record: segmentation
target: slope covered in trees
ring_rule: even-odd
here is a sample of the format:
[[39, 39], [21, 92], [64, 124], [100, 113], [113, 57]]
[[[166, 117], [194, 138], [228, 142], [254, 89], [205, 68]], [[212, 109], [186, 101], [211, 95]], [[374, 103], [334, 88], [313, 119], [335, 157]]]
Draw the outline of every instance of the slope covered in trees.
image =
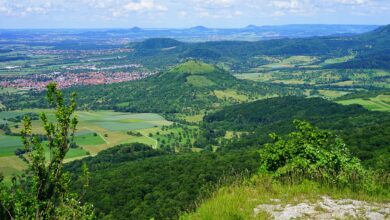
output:
[[355, 155], [364, 160], [367, 165], [378, 168], [388, 169], [390, 164], [389, 158], [390, 148], [390, 114], [383, 112], [373, 112], [365, 109], [358, 105], [353, 105], [345, 106], [319, 98], [288, 97], [274, 98], [226, 107], [222, 110], [208, 115], [204, 118], [206, 128], [212, 130], [216, 133], [222, 134], [226, 131], [242, 131], [251, 132], [241, 139], [237, 145], [242, 146], [263, 143], [269, 140], [268, 133], [277, 132], [285, 135], [293, 129], [292, 122], [295, 119], [306, 120], [321, 128], [332, 130], [342, 137]]
[[251, 65], [251, 58], [262, 55], [273, 56], [293, 56], [298, 55], [313, 56], [338, 57], [347, 56], [352, 51], [357, 52], [357, 57], [345, 63], [328, 65], [327, 68], [379, 68], [390, 69], [389, 62], [390, 29], [390, 25], [381, 27], [373, 31], [355, 36], [341, 36], [317, 37], [294, 39], [281, 39], [251, 42], [235, 41], [224, 41], [197, 43], [182, 43], [169, 39], [160, 38], [148, 40], [144, 42], [134, 43], [128, 46], [135, 49], [134, 53], [129, 54], [129, 59], [140, 62], [147, 66], [163, 66], [175, 64], [181, 60], [191, 58], [201, 59], [212, 63], [226, 62], [239, 69]]
[[81, 164], [85, 163], [91, 171], [89, 186], [83, 200], [92, 202], [96, 210], [97, 217], [111, 219], [175, 219], [182, 212], [194, 209], [201, 198], [209, 195], [217, 184], [225, 183], [224, 179], [228, 179], [237, 175], [251, 174], [256, 171], [259, 165], [257, 151], [253, 150], [220, 152], [216, 153], [209, 152], [180, 154], [170, 154], [155, 150], [140, 144], [119, 146], [102, 152], [95, 157], [86, 159], [68, 164], [67, 170], [72, 172], [74, 182], [73, 187], [75, 191], [81, 192], [80, 184]]

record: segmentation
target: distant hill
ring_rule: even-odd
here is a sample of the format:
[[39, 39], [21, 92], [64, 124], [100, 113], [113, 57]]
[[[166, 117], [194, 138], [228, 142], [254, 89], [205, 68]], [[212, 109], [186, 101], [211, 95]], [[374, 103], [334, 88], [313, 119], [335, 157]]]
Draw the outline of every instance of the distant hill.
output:
[[361, 35], [356, 36], [351, 40], [357, 42], [358, 46], [353, 49], [357, 51], [358, 55], [353, 59], [347, 62], [333, 65], [330, 67], [341, 68], [381, 68], [390, 70], [390, 24], [379, 28], [375, 30]]
[[202, 26], [197, 26], [189, 28], [189, 30], [196, 31], [207, 31], [211, 30], [206, 27]]
[[[190, 113], [213, 109], [217, 109], [223, 106], [237, 103], [244, 101], [254, 100], [258, 97], [281, 95], [301, 94], [296, 89], [292, 89], [280, 86], [273, 86], [243, 80], [239, 80], [228, 72], [215, 66], [198, 61], [193, 60], [189, 60], [173, 67], [168, 70], [156, 75], [142, 80], [106, 85], [74, 87], [64, 90], [66, 92], [76, 92], [78, 96], [78, 102], [81, 108], [104, 109], [111, 109], [120, 111], [165, 113], [188, 112]], [[8, 107], [17, 106], [42, 107], [43, 93], [25, 95], [9, 97], [1, 101]]]
[[[129, 45], [137, 50], [130, 57], [148, 66], [172, 65], [181, 60], [190, 58], [199, 59], [212, 63], [225, 62], [233, 64], [237, 67], [248, 68], [248, 60], [258, 56], [317, 56], [340, 57], [349, 55], [351, 51], [357, 52], [357, 56], [348, 62], [328, 65], [324, 68], [377, 68], [390, 69], [390, 41], [389, 26], [384, 26], [370, 32], [358, 35], [317, 37], [290, 39], [280, 39], [254, 42], [232, 41], [216, 41], [200, 43], [181, 43], [174, 40], [157, 38]], [[296, 25], [294, 26], [287, 26], [289, 30], [297, 31], [301, 28], [308, 27]], [[266, 27], [258, 27], [251, 25], [248, 29], [266, 29]], [[160, 50], [165, 47], [171, 50]]]

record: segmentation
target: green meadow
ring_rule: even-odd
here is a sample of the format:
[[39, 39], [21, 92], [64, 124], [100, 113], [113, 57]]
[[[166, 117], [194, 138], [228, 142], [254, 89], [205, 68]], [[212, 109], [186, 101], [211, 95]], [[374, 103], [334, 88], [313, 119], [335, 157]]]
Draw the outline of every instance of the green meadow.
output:
[[21, 138], [17, 136], [5, 136], [4, 134], [0, 134], [0, 157], [9, 156], [15, 155], [15, 150], [20, 147], [22, 146]]
[[361, 105], [366, 108], [370, 110], [377, 111], [385, 111], [390, 112], [390, 95], [377, 95], [379, 96], [368, 98], [355, 98], [351, 99], [343, 100], [338, 101], [338, 103], [345, 105], [357, 104]]
[[88, 133], [76, 135], [74, 140], [76, 143], [76, 144], [85, 146], [86, 145], [100, 145], [105, 143], [105, 141], [96, 133], [90, 132]]

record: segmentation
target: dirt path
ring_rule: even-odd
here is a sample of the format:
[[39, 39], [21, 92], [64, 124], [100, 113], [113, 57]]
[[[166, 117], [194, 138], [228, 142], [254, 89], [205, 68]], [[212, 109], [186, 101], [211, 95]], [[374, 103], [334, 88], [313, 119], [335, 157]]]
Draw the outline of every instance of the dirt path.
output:
[[155, 143], [154, 147], [153, 148], [153, 149], [157, 149], [158, 147], [158, 141], [157, 140], [150, 137], [144, 134], [142, 134], [143, 136], [149, 139], [154, 141]]
[[100, 137], [107, 143], [105, 144], [110, 144], [110, 142], [102, 135], [98, 132], [92, 129], [87, 127], [83, 127], [83, 129], [85, 129], [95, 133], [99, 135], [99, 137]]

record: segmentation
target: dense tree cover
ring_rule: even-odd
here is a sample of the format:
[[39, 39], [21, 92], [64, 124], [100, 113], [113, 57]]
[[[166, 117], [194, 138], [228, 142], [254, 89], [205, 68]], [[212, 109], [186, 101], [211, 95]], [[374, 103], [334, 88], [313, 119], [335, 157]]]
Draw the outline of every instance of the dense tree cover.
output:
[[158, 155], [163, 152], [154, 150], [149, 147], [138, 144], [131, 144], [118, 147], [101, 152], [95, 157], [72, 163], [67, 166], [69, 170], [74, 172], [74, 178], [78, 179], [73, 185], [75, 192], [81, 192], [79, 177], [81, 163], [86, 163], [90, 170], [90, 186], [86, 192], [84, 200], [93, 203], [99, 218], [116, 219], [168, 219], [177, 218], [181, 212], [194, 209], [200, 199], [210, 194], [215, 186], [223, 183], [235, 175], [251, 174], [259, 168], [259, 158], [256, 150], [212, 152]]
[[[64, 90], [66, 94], [74, 92], [78, 93], [78, 100], [81, 108], [104, 109], [113, 109], [119, 111], [164, 113], [187, 112], [197, 112], [214, 108], [221, 105], [232, 104], [232, 100], [222, 100], [217, 98], [213, 93], [214, 90], [234, 89], [248, 96], [253, 99], [258, 96], [273, 95], [296, 95], [300, 94], [299, 90], [286, 88], [281, 86], [269, 86], [265, 84], [239, 80], [220, 68], [197, 61], [189, 61], [177, 66], [168, 71], [163, 73], [146, 79], [137, 81], [107, 85], [76, 87]], [[31, 93], [33, 94], [15, 95], [0, 94], [1, 99], [3, 104], [9, 108], [45, 107], [41, 93]]]
[[[69, 101], [70, 105], [66, 105], [62, 93], [56, 87], [56, 83], [48, 84], [47, 97], [51, 106], [55, 109], [55, 122], [49, 122], [45, 113], [41, 113], [41, 118], [48, 141], [47, 145], [50, 150], [50, 155], [47, 159], [43, 143], [36, 137], [32, 135], [31, 120], [27, 117], [24, 118], [24, 127], [22, 131], [22, 141], [26, 151], [29, 152], [25, 158], [28, 168], [24, 175], [13, 179], [11, 187], [3, 183], [3, 178], [0, 179], [0, 219], [93, 219], [94, 216], [93, 209], [90, 205], [81, 205], [76, 194], [69, 192], [69, 175], [63, 171], [63, 161], [72, 144], [75, 130], [78, 122], [76, 117], [73, 114], [76, 108], [75, 95], [73, 95]], [[84, 186], [88, 185], [87, 175], [88, 171], [85, 167], [83, 170], [84, 175], [81, 182]]]
[[89, 157], [82, 160], [78, 160], [71, 163], [66, 164], [65, 169], [69, 171], [73, 171], [75, 173], [81, 173], [83, 164], [86, 163], [89, 167], [89, 171], [94, 172], [101, 170], [119, 163], [141, 160], [147, 158], [160, 156], [168, 154], [168, 152], [161, 150], [153, 149], [149, 146], [143, 144], [137, 143], [133, 143], [131, 144], [124, 144], [118, 145], [107, 150], [101, 152], [95, 157]]
[[170, 48], [178, 46], [182, 44], [182, 43], [176, 40], [168, 38], [151, 38], [153, 39], [148, 39], [135, 45], [135, 48], [141, 49], [145, 51], [146, 50], [159, 49]]
[[212, 134], [224, 134], [224, 131], [245, 131], [250, 133], [244, 135], [234, 146], [244, 146], [264, 143], [269, 141], [268, 134], [274, 132], [285, 134], [293, 130], [292, 121], [296, 119], [306, 120], [321, 128], [332, 130], [342, 137], [356, 156], [363, 160], [365, 164], [375, 168], [389, 169], [390, 161], [390, 140], [390, 114], [383, 112], [373, 112], [365, 109], [358, 105], [343, 106], [336, 103], [319, 98], [287, 97], [274, 98], [226, 107], [222, 110], [208, 115], [204, 118], [205, 123], [204, 127]]
[[390, 46], [389, 42], [390, 38], [390, 24], [379, 28], [371, 32], [359, 35], [353, 39], [362, 43], [359, 47], [355, 49], [358, 53], [357, 57], [350, 61], [343, 63], [331, 65], [332, 67], [339, 68], [377, 68], [390, 69], [390, 54], [389, 56]]
[[30, 58], [26, 56], [0, 56], [0, 62], [16, 61], [23, 60], [27, 60]]

